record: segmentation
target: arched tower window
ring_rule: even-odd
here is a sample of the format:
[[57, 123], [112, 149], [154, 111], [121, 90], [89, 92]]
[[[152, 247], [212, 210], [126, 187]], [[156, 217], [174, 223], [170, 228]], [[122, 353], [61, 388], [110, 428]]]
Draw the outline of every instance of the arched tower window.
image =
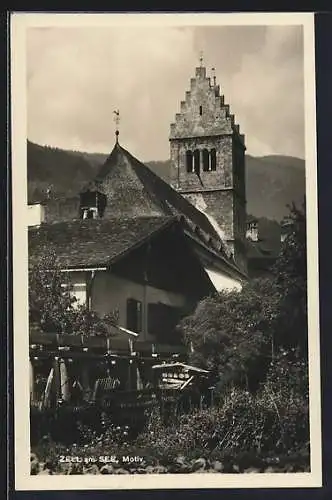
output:
[[212, 149], [210, 152], [210, 170], [212, 171], [216, 171], [216, 149]]
[[205, 149], [202, 151], [203, 167], [203, 171], [209, 171], [209, 153], [207, 149]]
[[201, 117], [202, 115], [202, 107], [200, 104], [199, 109], [199, 113]]
[[197, 149], [196, 149], [193, 154], [194, 160], [194, 172], [199, 175], [200, 173], [200, 151]]
[[187, 152], [186, 150], [186, 169], [188, 173], [193, 172], [193, 156], [192, 151], [188, 150]]

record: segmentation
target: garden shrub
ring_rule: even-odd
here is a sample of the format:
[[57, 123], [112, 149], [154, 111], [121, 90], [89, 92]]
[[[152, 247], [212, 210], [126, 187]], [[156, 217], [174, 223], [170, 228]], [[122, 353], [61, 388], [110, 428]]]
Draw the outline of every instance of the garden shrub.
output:
[[271, 365], [265, 382], [255, 394], [242, 389], [234, 388], [223, 396], [218, 406], [201, 410], [194, 410], [190, 413], [178, 416], [177, 420], [166, 427], [157, 412], [152, 413], [145, 430], [137, 439], [137, 443], [153, 449], [159, 449], [166, 454], [173, 455], [179, 453], [190, 454], [199, 450], [205, 455], [215, 451], [237, 453], [243, 451], [259, 453], [289, 453], [308, 446], [309, 434], [307, 364], [303, 359], [298, 357], [294, 351], [289, 353], [282, 351]]
[[[97, 432], [87, 425], [78, 422], [79, 439], [76, 444], [68, 446], [52, 442], [49, 438], [42, 439], [37, 447], [31, 450], [36, 454], [30, 465], [33, 474], [41, 473], [36, 456], [54, 473], [80, 474], [85, 473], [124, 473], [122, 469], [126, 468], [131, 472], [141, 473], [145, 470], [177, 473], [198, 472], [209, 469], [225, 473], [274, 471], [285, 472], [310, 470], [309, 459], [309, 424], [308, 369], [307, 362], [294, 350], [289, 352], [281, 351], [270, 365], [265, 381], [255, 393], [235, 387], [222, 395], [217, 405], [202, 409], [194, 409], [190, 413], [178, 414], [166, 424], [158, 409], [154, 408], [148, 417], [144, 430], [136, 437], [127, 426], [115, 425], [107, 414], [101, 414], [102, 431]], [[84, 456], [121, 455], [125, 454], [145, 456], [144, 466], [127, 465], [115, 472], [116, 467], [99, 464], [77, 465], [59, 464], [59, 455]]]

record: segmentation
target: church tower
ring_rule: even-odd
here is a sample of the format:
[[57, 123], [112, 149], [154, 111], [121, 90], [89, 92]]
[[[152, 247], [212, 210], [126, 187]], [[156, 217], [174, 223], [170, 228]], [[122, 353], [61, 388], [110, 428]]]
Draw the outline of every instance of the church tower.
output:
[[171, 124], [170, 135], [171, 181], [173, 187], [199, 209], [203, 211], [222, 235], [234, 257], [235, 262], [241, 270], [246, 271], [246, 243], [245, 239], [246, 225], [245, 172], [245, 149], [244, 135], [240, 134], [239, 127], [235, 122], [228, 105], [224, 101], [224, 96], [220, 95], [220, 87], [216, 83], [216, 76], [208, 77], [201, 58], [201, 64], [196, 69], [195, 77], [190, 80], [190, 90], [185, 93], [185, 101], [181, 101], [180, 113], [175, 115], [175, 122]]

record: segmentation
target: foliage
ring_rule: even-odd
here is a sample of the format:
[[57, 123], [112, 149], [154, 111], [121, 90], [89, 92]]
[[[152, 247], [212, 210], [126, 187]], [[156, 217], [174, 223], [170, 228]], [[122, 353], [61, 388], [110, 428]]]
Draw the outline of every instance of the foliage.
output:
[[[112, 448], [112, 455], [94, 456], [89, 447], [76, 447], [68, 449], [59, 446], [55, 443], [49, 443], [45, 459], [41, 458], [37, 451], [31, 454], [30, 470], [32, 475], [42, 474], [50, 475], [54, 474], [69, 475], [98, 474], [143, 474], [188, 473], [241, 473], [310, 472], [310, 464], [307, 450], [303, 450], [291, 455], [279, 455], [274, 457], [266, 455], [258, 456], [251, 453], [241, 452], [234, 454], [215, 452], [214, 454], [201, 456], [199, 450], [189, 456], [179, 455], [168, 455], [162, 450], [157, 454], [155, 450], [143, 449], [137, 449], [133, 444], [123, 448], [116, 447]], [[132, 463], [122, 460], [122, 457], [134, 457], [140, 455], [143, 459], [142, 463]], [[60, 462], [58, 457], [73, 458], [73, 462]], [[107, 463], [109, 459], [111, 463]]]
[[98, 445], [102, 445], [103, 449], [117, 445], [126, 445], [129, 438], [129, 432], [130, 430], [128, 425], [117, 425], [112, 422], [112, 418], [105, 412], [101, 416], [101, 432], [92, 429], [89, 425], [78, 422], [79, 438], [79, 442], [82, 444], [89, 444], [89, 446]]
[[[79, 424], [80, 435], [77, 442], [69, 446], [53, 442], [47, 437], [43, 439], [33, 449], [34, 454], [31, 464], [32, 473], [75, 474], [108, 473], [170, 473], [213, 472], [290, 472], [310, 470], [309, 454], [308, 383], [307, 362], [301, 358], [296, 350], [289, 351], [281, 350], [270, 364], [266, 379], [255, 394], [234, 387], [226, 393], [218, 405], [200, 410], [194, 409], [191, 413], [179, 414], [167, 426], [156, 408], [149, 414], [144, 430], [136, 437], [132, 436], [130, 427], [113, 425], [111, 415], [102, 415], [102, 432], [95, 432], [86, 425]], [[123, 463], [106, 465], [97, 457], [112, 456], [119, 458], [125, 455], [144, 457], [144, 464]], [[60, 455], [79, 458], [81, 462], [77, 464], [59, 463]], [[91, 457], [96, 459], [92, 465], [89, 461]]]
[[289, 453], [306, 447], [309, 440], [307, 364], [294, 352], [281, 351], [273, 362], [271, 362], [266, 380], [255, 394], [241, 389], [234, 388], [227, 392], [217, 406], [180, 415], [177, 420], [168, 426], [164, 426], [159, 414], [152, 414], [148, 422], [145, 433], [138, 437], [138, 443], [153, 448], [163, 449], [165, 453], [172, 454], [182, 453], [188, 455], [194, 450], [206, 455], [216, 451], [235, 453], [242, 451], [261, 453]]
[[236, 291], [226, 292], [207, 298], [200, 302], [193, 315], [184, 319], [180, 326], [185, 338], [186, 343], [192, 345], [191, 362], [219, 374], [220, 382], [224, 385], [230, 383], [240, 383], [245, 379], [250, 379], [258, 362], [263, 363], [269, 350], [268, 338], [264, 333], [268, 324], [270, 311], [267, 295], [263, 296], [258, 289], [247, 284], [240, 293]]
[[275, 332], [275, 338], [277, 343], [287, 348], [291, 348], [298, 347], [303, 356], [307, 356], [307, 257], [306, 234], [306, 207], [305, 201], [300, 209], [293, 204], [290, 208], [290, 213], [287, 219], [284, 221], [289, 230], [288, 235], [283, 243], [280, 255], [273, 269], [273, 285], [275, 289], [275, 294], [278, 298], [278, 305], [277, 312], [273, 328]]
[[271, 429], [271, 433], [280, 432], [280, 444], [285, 449], [297, 449], [298, 447], [306, 445], [309, 441], [309, 381], [308, 362], [305, 358], [301, 357], [299, 349], [293, 349], [289, 351], [282, 349], [276, 358], [271, 364], [265, 381], [260, 392], [262, 400], [266, 407], [274, 408], [278, 418], [277, 426]]
[[[210, 369], [219, 380], [222, 395], [216, 406], [179, 415], [166, 425], [158, 412], [154, 411], [150, 414], [145, 429], [137, 438], [130, 436], [130, 430], [114, 425], [105, 417], [103, 430], [97, 433], [85, 425], [79, 425], [80, 437], [79, 444], [67, 447], [47, 442], [38, 446], [38, 456], [45, 460], [46, 469], [55, 473], [109, 473], [184, 472], [210, 471], [237, 472], [242, 471], [271, 472], [268, 459], [285, 456], [286, 466], [278, 465], [280, 471], [309, 470], [308, 363], [306, 353], [307, 326], [306, 311], [306, 252], [305, 207], [299, 209], [293, 206], [290, 210], [289, 231], [271, 278], [259, 279], [244, 286], [241, 292], [226, 292], [204, 299], [198, 306], [193, 315], [182, 320], [180, 326], [187, 344], [192, 344], [191, 362]], [[70, 284], [58, 267], [54, 253], [49, 251], [42, 262], [30, 272], [30, 310], [35, 311], [45, 331], [85, 332], [89, 323], [81, 308], [73, 301]], [[111, 465], [107, 468], [103, 465], [62, 466], [58, 462], [59, 455], [92, 456], [123, 453], [148, 456], [154, 467], [146, 459], [144, 467], [129, 465], [117, 469]], [[35, 471], [39, 471], [38, 458], [33, 458], [31, 467]], [[94, 329], [101, 323], [90, 318]], [[243, 466], [243, 453], [247, 457]]]
[[300, 209], [292, 205], [288, 219], [289, 233], [283, 244], [280, 255], [272, 270], [272, 277], [256, 279], [244, 285], [242, 291], [223, 292], [207, 298], [200, 302], [192, 316], [185, 318], [179, 325], [187, 344], [192, 346], [191, 361], [212, 371], [219, 380], [219, 384], [222, 388], [229, 383], [243, 386], [243, 380], [248, 388], [255, 388], [258, 382], [264, 380], [269, 361], [274, 358], [276, 351], [280, 348], [290, 349], [297, 348], [303, 357], [307, 357], [307, 318], [306, 295], [307, 288], [306, 269], [306, 228], [305, 205]]
[[60, 333], [90, 335], [108, 335], [110, 331], [110, 327], [117, 322], [117, 317], [115, 311], [101, 318], [94, 312], [90, 310], [86, 304], [79, 304], [73, 294], [73, 288], [68, 273], [62, 272], [54, 250], [49, 244], [45, 244], [41, 250], [39, 259], [29, 268], [29, 298], [30, 320], [38, 323], [43, 331]]

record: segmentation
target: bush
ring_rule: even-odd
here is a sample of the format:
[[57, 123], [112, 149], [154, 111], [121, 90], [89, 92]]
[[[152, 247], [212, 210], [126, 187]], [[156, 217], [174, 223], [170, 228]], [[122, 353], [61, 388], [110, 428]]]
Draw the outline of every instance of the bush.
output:
[[206, 455], [218, 451], [236, 454], [241, 451], [260, 453], [291, 453], [308, 446], [309, 436], [307, 365], [301, 358], [297, 358], [295, 352], [287, 353], [283, 350], [278, 357], [271, 365], [265, 382], [256, 394], [234, 388], [223, 397], [217, 406], [203, 410], [195, 410], [189, 414], [180, 415], [176, 421], [165, 427], [160, 416], [156, 411], [151, 415], [145, 430], [137, 439], [137, 444], [161, 451], [167, 455], [172, 456], [180, 453], [188, 455], [199, 452]]
[[[38, 459], [53, 473], [70, 474], [99, 473], [123, 473], [124, 468], [130, 472], [144, 473], [148, 471], [163, 472], [197, 472], [209, 469], [215, 472], [262, 472], [277, 467], [278, 471], [291, 472], [296, 470], [309, 471], [309, 411], [308, 370], [307, 361], [301, 358], [297, 350], [292, 350], [287, 352], [283, 350], [278, 353], [270, 364], [266, 379], [255, 393], [238, 388], [234, 388], [223, 394], [216, 406], [200, 410], [196, 409], [187, 414], [178, 414], [166, 424], [158, 409], [154, 409], [149, 415], [143, 432], [136, 437], [127, 426], [114, 425], [111, 420], [111, 416], [101, 415], [102, 430], [97, 432], [87, 425], [78, 424], [79, 436], [77, 444], [68, 446], [55, 443], [48, 438], [44, 438], [35, 449], [31, 464], [31, 473], [38, 474], [41, 468]], [[59, 455], [66, 455], [80, 457], [98, 457], [104, 455], [116, 455], [121, 456], [125, 454], [133, 456], [139, 455], [144, 457], [144, 465], [131, 464], [103, 467], [102, 463], [96, 464], [82, 463], [78, 465], [59, 464]], [[121, 472], [114, 472], [117, 466]]]

